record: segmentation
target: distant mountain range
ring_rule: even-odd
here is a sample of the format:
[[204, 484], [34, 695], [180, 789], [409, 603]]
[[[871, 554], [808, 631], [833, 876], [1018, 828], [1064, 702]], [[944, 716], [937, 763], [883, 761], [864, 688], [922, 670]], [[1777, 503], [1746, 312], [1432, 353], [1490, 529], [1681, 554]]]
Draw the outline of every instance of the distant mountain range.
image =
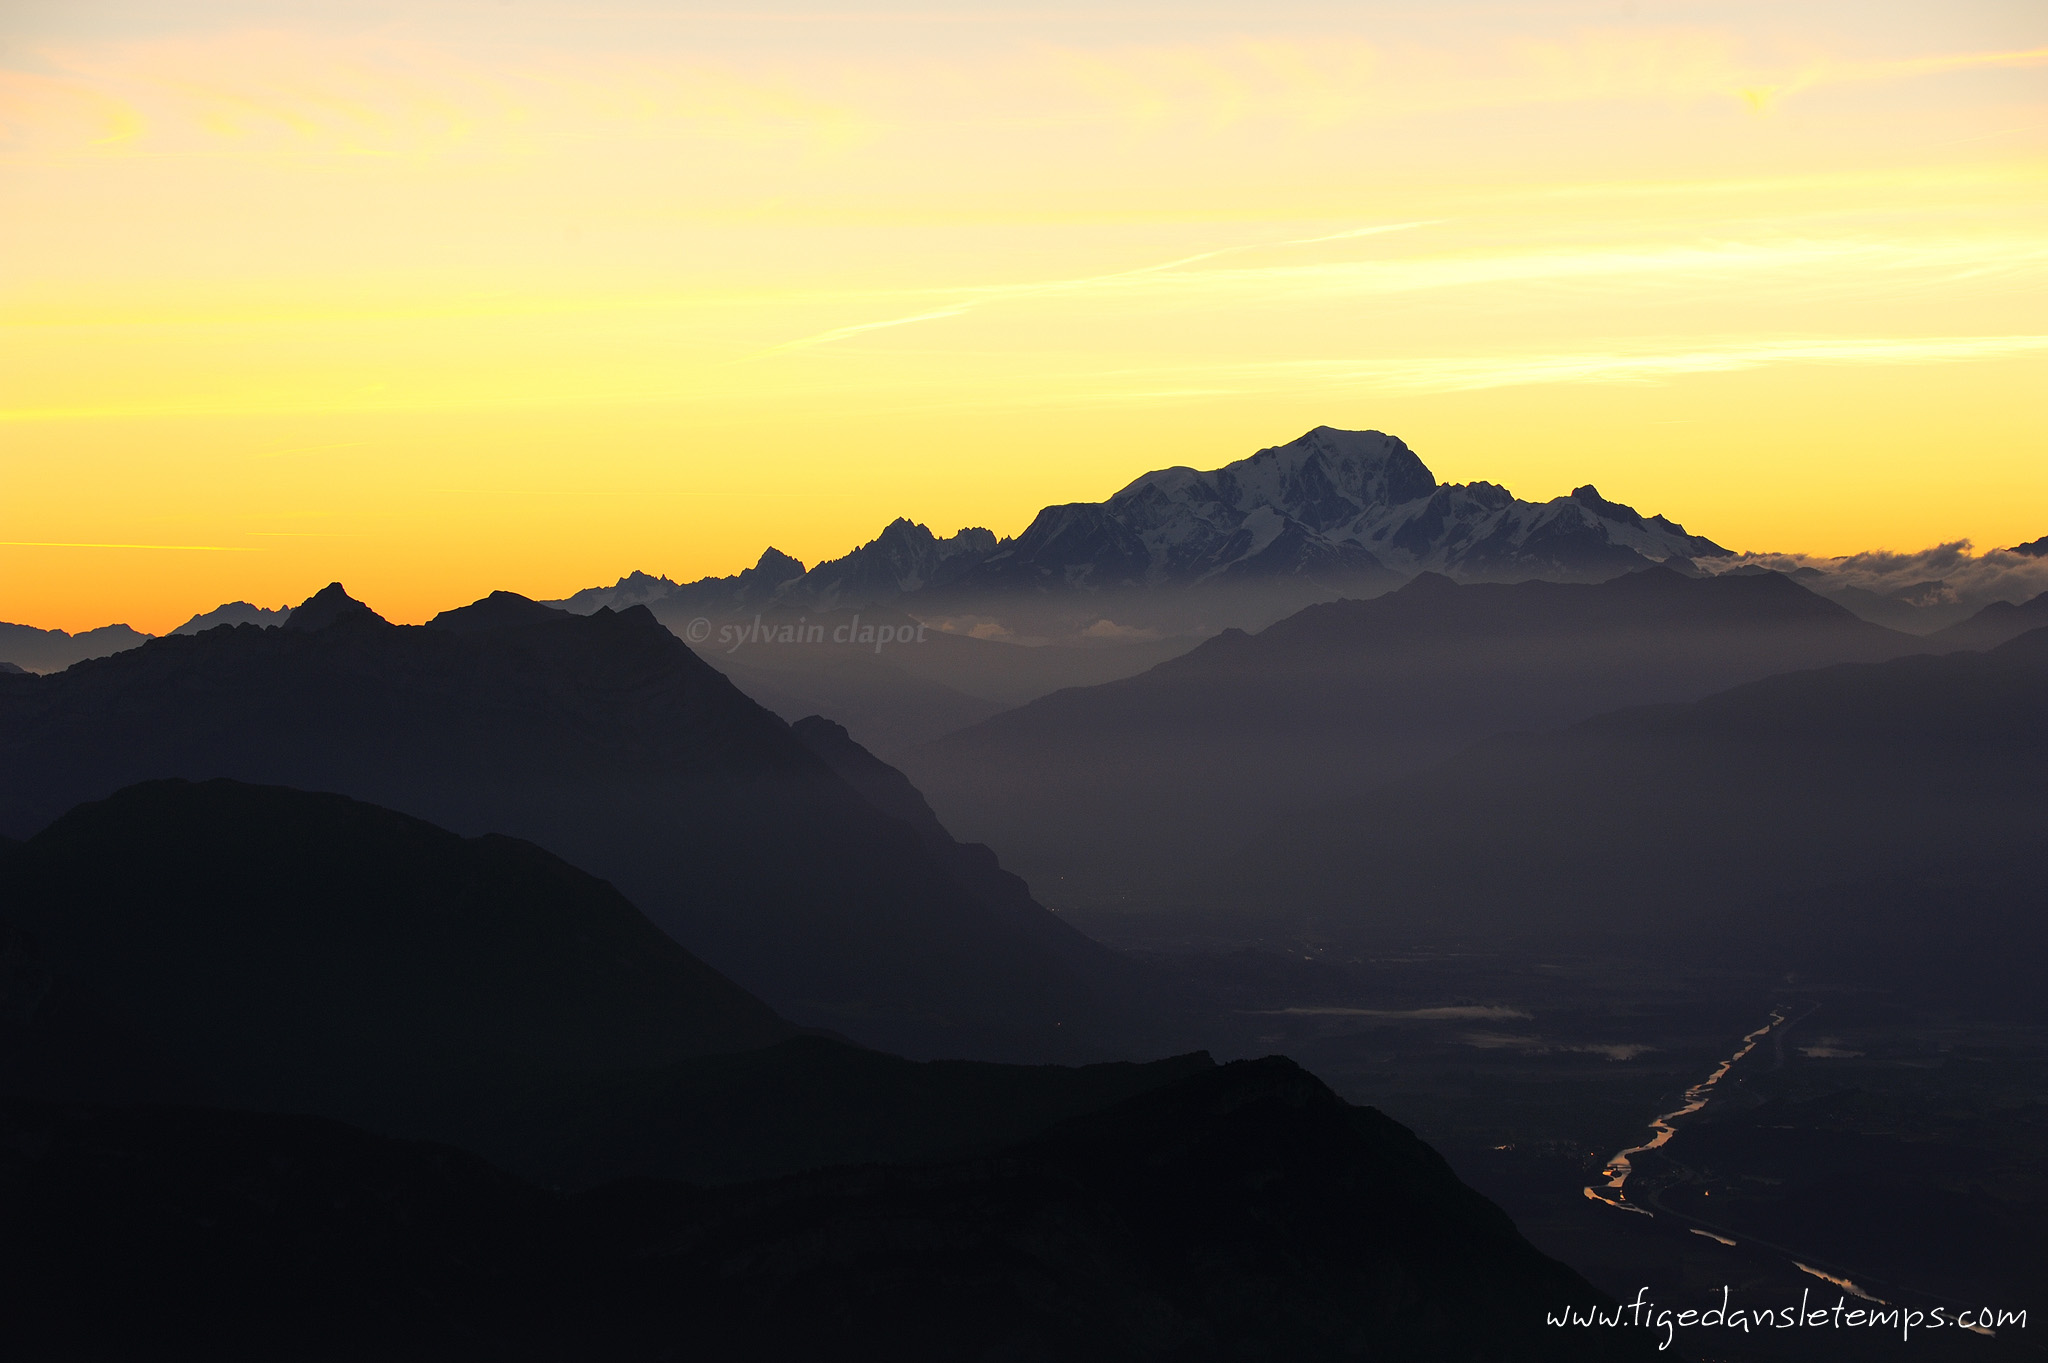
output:
[[1730, 551], [1659, 516], [1646, 517], [1587, 486], [1549, 502], [1529, 503], [1490, 483], [1442, 484], [1402, 441], [1384, 433], [1321, 428], [1211, 472], [1176, 466], [1145, 474], [1104, 502], [1048, 506], [1012, 540], [975, 527], [945, 538], [902, 518], [844, 557], [810, 567], [772, 548], [740, 575], [681, 583], [636, 572], [609, 588], [587, 589], [557, 604], [576, 612], [644, 603], [665, 617], [810, 612], [915, 604], [920, 617], [1038, 598], [1038, 610], [1082, 614], [1142, 592], [1187, 590], [1262, 599], [1291, 583], [1293, 605], [1338, 593], [1371, 594], [1425, 570], [1469, 580], [1595, 580], [1663, 561], [1726, 556]]
[[[154, 637], [124, 624], [114, 624], [73, 634], [57, 629], [46, 630], [20, 624], [0, 623], [0, 668], [10, 665], [22, 671], [41, 673], [59, 671], [79, 661], [106, 656], [133, 648]], [[289, 607], [266, 610], [238, 600], [192, 618], [172, 632], [176, 634], [194, 634], [219, 624], [281, 625], [289, 614]]]
[[2021, 603], [1994, 601], [1961, 622], [1926, 636], [1926, 644], [1930, 652], [1944, 652], [1993, 648], [2032, 630], [2048, 625], [2048, 591]]
[[245, 601], [235, 601], [196, 615], [170, 632], [175, 635], [192, 635], [220, 625], [252, 624], [262, 626], [283, 625], [292, 612], [288, 605], [272, 609], [261, 608]]
[[47, 677], [0, 676], [0, 832], [25, 836], [73, 805], [145, 779], [219, 777], [349, 794], [468, 833], [522, 836], [608, 879], [684, 944], [792, 1019], [914, 1054], [1079, 1055], [1140, 1011], [1137, 970], [1043, 909], [984, 852], [947, 844], [875, 807], [778, 719], [744, 696], [643, 609], [575, 616], [505, 593], [445, 614], [423, 628], [390, 625], [335, 585], [299, 605], [282, 628], [236, 625], [165, 639]]
[[57, 671], [84, 659], [101, 657], [138, 646], [152, 637], [122, 624], [110, 625], [74, 634], [58, 629], [45, 630], [20, 624], [0, 623], [0, 660], [13, 664], [20, 670], [37, 673]]
[[1066, 907], [1162, 893], [1239, 838], [1291, 810], [1311, 811], [1423, 770], [1483, 737], [1553, 727], [1623, 706], [1694, 699], [1734, 684], [1801, 667], [1893, 657], [1925, 647], [1920, 640], [1880, 628], [1775, 573], [1693, 577], [1659, 566], [1598, 583], [1461, 584], [1431, 573], [1376, 599], [1315, 605], [1254, 635], [1230, 630], [1133, 678], [1048, 695], [905, 754], [899, 759], [950, 826], [997, 844], [1049, 901]]
[[[772, 547], [741, 573], [682, 582], [640, 571], [548, 603], [577, 614], [642, 605], [679, 633], [700, 617], [717, 627], [765, 618], [913, 619], [938, 632], [1023, 643], [1062, 643], [1100, 650], [1208, 637], [1226, 628], [1257, 630], [1312, 603], [1383, 593], [1421, 571], [1466, 582], [1598, 581], [1657, 563], [1725, 571], [1741, 557], [1661, 515], [1644, 515], [1585, 486], [1545, 502], [1523, 501], [1493, 483], [1443, 484], [1404, 442], [1390, 434], [1323, 427], [1214, 470], [1176, 466], [1148, 472], [1106, 500], [1047, 506], [1014, 538], [972, 526], [945, 537], [902, 517], [847, 555], [810, 566]], [[1957, 545], [1920, 555], [1864, 555], [1886, 565], [1878, 575], [1799, 555], [1764, 555], [1763, 560], [1875, 623], [1920, 634], [1956, 624], [1987, 603], [2040, 594], [2048, 580], [2033, 573], [1968, 572], [1951, 582], [1933, 562]], [[41, 673], [135, 645], [148, 636], [118, 625], [78, 636], [0, 624], [0, 660]], [[1059, 686], [1105, 681], [1102, 663], [1034, 667], [1050, 683], [1019, 697], [1008, 688], [963, 684], [964, 675], [991, 669], [950, 658], [918, 674], [969, 699], [927, 694], [939, 707], [965, 714], [975, 701], [1013, 704]], [[193, 617], [172, 632], [191, 635], [220, 624], [279, 624], [288, 612], [237, 601]], [[935, 735], [915, 706], [866, 707], [880, 721], [860, 728], [918, 741]], [[842, 682], [791, 685], [786, 675], [780, 691], [799, 705], [848, 695]], [[2048, 556], [2045, 537], [1995, 554], [2008, 564]], [[1901, 562], [1930, 559], [1928, 576], [1902, 576]], [[1128, 676], [1164, 656], [1157, 652], [1116, 673]]]

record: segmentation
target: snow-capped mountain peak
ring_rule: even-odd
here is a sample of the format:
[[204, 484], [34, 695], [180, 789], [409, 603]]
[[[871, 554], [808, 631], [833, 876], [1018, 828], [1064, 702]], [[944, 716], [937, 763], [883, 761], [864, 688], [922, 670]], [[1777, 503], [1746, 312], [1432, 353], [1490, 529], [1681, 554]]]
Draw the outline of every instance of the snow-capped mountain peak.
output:
[[1015, 593], [1083, 593], [1289, 577], [1335, 591], [1376, 590], [1399, 578], [1430, 570], [1463, 579], [1599, 579], [1658, 562], [1728, 553], [1661, 516], [1645, 516], [1586, 485], [1544, 503], [1523, 502], [1495, 483], [1442, 484], [1403, 440], [1381, 432], [1319, 428], [1211, 471], [1178, 464], [1146, 473], [1102, 502], [1047, 506], [1017, 537], [1001, 540], [977, 527], [941, 539], [922, 524], [899, 517], [867, 544], [809, 570], [773, 552], [748, 573], [671, 588], [671, 605], [700, 601], [705, 608], [828, 609], [917, 598], [925, 602]]

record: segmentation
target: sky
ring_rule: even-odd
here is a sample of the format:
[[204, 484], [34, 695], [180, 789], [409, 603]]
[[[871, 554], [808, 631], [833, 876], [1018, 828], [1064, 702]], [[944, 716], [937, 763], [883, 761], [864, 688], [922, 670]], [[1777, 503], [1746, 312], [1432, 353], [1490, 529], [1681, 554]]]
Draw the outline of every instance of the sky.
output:
[[737, 571], [771, 544], [810, 563], [847, 552], [895, 517], [1016, 534], [1042, 505], [1103, 498], [1149, 468], [1220, 465], [1323, 424], [1399, 434], [1444, 481], [1489, 480], [1536, 500], [1584, 485], [1742, 550], [1835, 555], [1970, 540], [1983, 549], [2048, 535], [2048, 15], [2038, 0], [1327, 4], [749, 3], [13, 0], [0, 9], [0, 620], [77, 630], [119, 620], [156, 633], [223, 601], [295, 602], [335, 578], [394, 620], [417, 620], [500, 587], [547, 599], [639, 569], [685, 579]]

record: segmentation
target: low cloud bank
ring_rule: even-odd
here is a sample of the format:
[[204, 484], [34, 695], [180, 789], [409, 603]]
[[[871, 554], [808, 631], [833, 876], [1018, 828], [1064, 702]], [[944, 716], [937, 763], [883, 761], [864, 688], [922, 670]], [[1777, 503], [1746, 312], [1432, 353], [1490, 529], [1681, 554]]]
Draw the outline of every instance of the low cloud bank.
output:
[[1912, 552], [1872, 551], [1831, 558], [1795, 553], [1746, 553], [1715, 561], [1701, 560], [1697, 566], [1713, 573], [1765, 569], [1787, 573], [1824, 595], [1868, 593], [1926, 615], [1933, 627], [1965, 616], [1996, 600], [2020, 604], [2048, 590], [2048, 556], [1999, 547], [1979, 554], [1966, 538]]

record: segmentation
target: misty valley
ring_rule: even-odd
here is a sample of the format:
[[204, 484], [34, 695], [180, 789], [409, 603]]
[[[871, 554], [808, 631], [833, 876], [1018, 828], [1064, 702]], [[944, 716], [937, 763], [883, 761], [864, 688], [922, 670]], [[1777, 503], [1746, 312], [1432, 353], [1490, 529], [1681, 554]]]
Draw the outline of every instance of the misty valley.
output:
[[1933, 591], [1914, 568], [1760, 560], [1583, 488], [1532, 504], [1491, 483], [1444, 484], [1396, 437], [1323, 427], [1220, 469], [1151, 472], [1106, 501], [1048, 507], [1017, 537], [896, 522], [844, 558], [808, 566], [773, 548], [739, 574], [684, 583], [639, 572], [552, 602], [500, 591], [416, 625], [392, 624], [337, 582], [285, 611], [232, 602], [165, 634], [0, 629], [0, 1330], [19, 1359], [1343, 1360], [2042, 1358], [2048, 1246], [2048, 539], [1965, 557]]

